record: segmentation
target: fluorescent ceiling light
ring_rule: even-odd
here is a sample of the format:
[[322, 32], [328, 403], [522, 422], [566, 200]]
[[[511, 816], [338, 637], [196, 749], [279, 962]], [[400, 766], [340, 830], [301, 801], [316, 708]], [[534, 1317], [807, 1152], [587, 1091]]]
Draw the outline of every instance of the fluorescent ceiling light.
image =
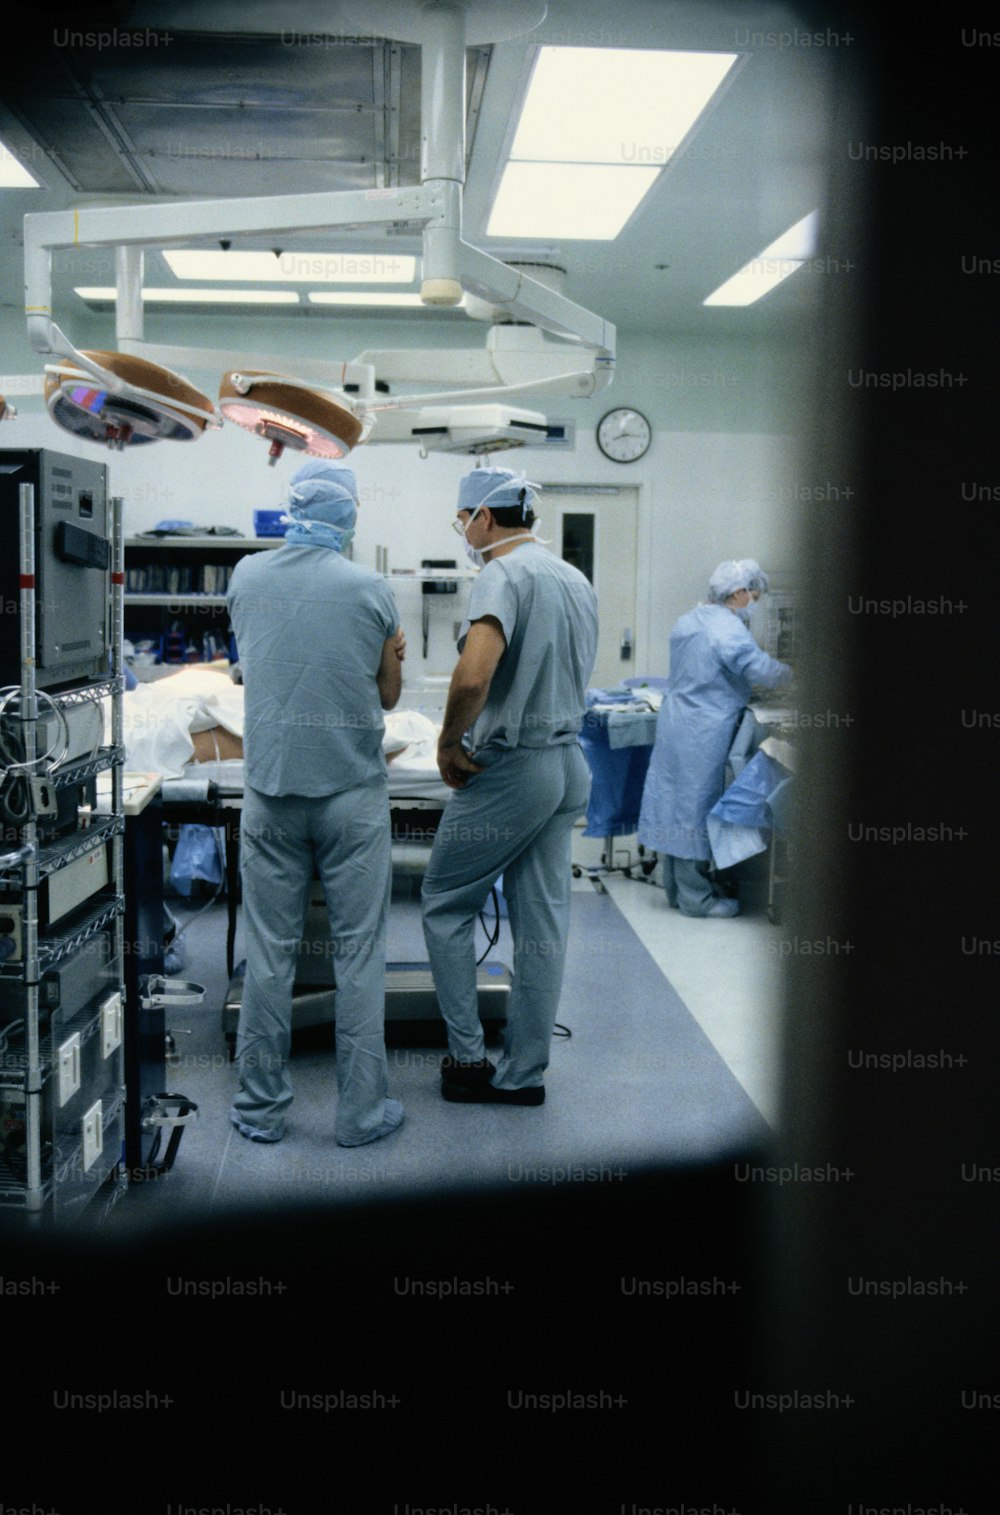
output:
[[736, 61], [738, 53], [681, 52], [652, 50], [543, 47], [539, 53], [510, 156], [514, 160], [663, 165], [672, 156]]
[[760, 257], [788, 258], [804, 260], [814, 255], [816, 247], [819, 217], [819, 211], [814, 211], [803, 218], [764, 249]]
[[704, 300], [705, 306], [746, 306], [760, 299], [793, 273], [812, 255], [815, 249], [818, 223], [818, 211], [814, 211], [796, 223]]
[[698, 53], [655, 50], [542, 47], [539, 52], [511, 151], [486, 231], [491, 236], [610, 240], [617, 236], [707, 106], [738, 57], [738, 53]]
[[[299, 305], [299, 297], [295, 291], [268, 290], [190, 289], [170, 288], [143, 288], [142, 295], [144, 303], [213, 304], [268, 304]], [[100, 287], [77, 287], [74, 292], [86, 300], [116, 303], [118, 290], [113, 286]]]
[[0, 188], [29, 188], [40, 187], [39, 183], [18, 160], [4, 143], [0, 141]]
[[604, 165], [508, 162], [487, 228], [490, 236], [513, 237], [539, 236], [566, 239], [608, 240], [616, 237], [659, 174], [658, 168], [628, 169]]
[[747, 306], [757, 301], [802, 266], [802, 260], [778, 259], [766, 259], [762, 257], [752, 261], [734, 275], [703, 301], [704, 306]]
[[[424, 303], [418, 293], [383, 292], [378, 290], [369, 291], [309, 292], [308, 299], [311, 304], [380, 307], [423, 307]], [[464, 297], [455, 306], [447, 308], [463, 308], [465, 302]]]
[[163, 256], [176, 277], [184, 279], [239, 280], [261, 282], [400, 284], [412, 284], [416, 276], [416, 257], [384, 252], [330, 253], [289, 251], [279, 254], [259, 251], [194, 250], [164, 251]]

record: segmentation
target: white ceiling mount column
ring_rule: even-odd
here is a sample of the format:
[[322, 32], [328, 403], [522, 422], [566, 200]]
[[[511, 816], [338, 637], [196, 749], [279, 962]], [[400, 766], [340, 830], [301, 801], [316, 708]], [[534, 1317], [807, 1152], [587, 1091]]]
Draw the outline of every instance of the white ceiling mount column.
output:
[[117, 296], [116, 307], [116, 337], [120, 348], [126, 351], [125, 344], [130, 341], [141, 343], [143, 338], [143, 299], [142, 295], [144, 260], [144, 254], [141, 246], [118, 246], [115, 251]]
[[[468, 47], [512, 40], [536, 29], [546, 18], [548, 5], [541, 0], [463, 0], [442, 0], [446, 4], [456, 6], [464, 12], [465, 43]], [[435, 0], [347, 0], [341, 7], [345, 18], [356, 23], [365, 35], [418, 44], [424, 42], [426, 12], [435, 5]]]
[[458, 249], [462, 226], [461, 188], [465, 177], [465, 147], [466, 47], [464, 10], [458, 3], [428, 3], [422, 13], [423, 37], [421, 51], [421, 179], [425, 187], [441, 191], [443, 211], [439, 224], [430, 224], [424, 228], [421, 297], [425, 304], [456, 306], [464, 295], [459, 278]]

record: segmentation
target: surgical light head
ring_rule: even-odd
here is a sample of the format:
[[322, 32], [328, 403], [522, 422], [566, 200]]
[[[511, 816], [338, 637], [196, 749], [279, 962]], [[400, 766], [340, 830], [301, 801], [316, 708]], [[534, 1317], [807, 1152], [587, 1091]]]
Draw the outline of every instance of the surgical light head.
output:
[[334, 459], [345, 457], [361, 438], [364, 428], [362, 422], [347, 405], [282, 375], [263, 372], [226, 372], [220, 385], [219, 404], [223, 416], [271, 443], [268, 462], [274, 464], [287, 447], [319, 457]]
[[67, 358], [45, 367], [44, 400], [50, 415], [57, 424], [81, 439], [103, 443], [115, 450], [164, 439], [182, 441], [196, 440], [208, 425], [220, 425], [211, 400], [174, 372], [133, 355], [103, 351], [83, 351], [79, 354], [105, 373], [105, 382]]

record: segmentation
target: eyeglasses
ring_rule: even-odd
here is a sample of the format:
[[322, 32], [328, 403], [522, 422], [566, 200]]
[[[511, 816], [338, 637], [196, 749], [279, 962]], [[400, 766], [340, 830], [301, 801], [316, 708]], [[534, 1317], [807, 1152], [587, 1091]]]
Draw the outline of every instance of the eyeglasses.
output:
[[482, 507], [478, 506], [470, 513], [468, 521], [463, 522], [458, 516], [451, 523], [455, 532], [464, 537], [468, 526], [475, 518]]

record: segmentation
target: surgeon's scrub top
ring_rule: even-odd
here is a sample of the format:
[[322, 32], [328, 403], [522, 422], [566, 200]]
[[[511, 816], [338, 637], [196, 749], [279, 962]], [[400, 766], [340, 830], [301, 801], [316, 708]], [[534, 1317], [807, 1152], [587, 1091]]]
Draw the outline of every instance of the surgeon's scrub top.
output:
[[247, 554], [236, 565], [229, 589], [228, 604], [245, 685], [244, 774], [249, 787], [268, 795], [328, 796], [370, 782], [386, 773], [382, 747], [384, 722], [376, 680], [385, 643], [400, 623], [393, 595], [382, 577], [325, 548], [285, 545], [275, 551]]
[[472, 751], [538, 747], [575, 741], [582, 725], [585, 708], [584, 694], [596, 657], [598, 627], [597, 602], [593, 587], [581, 572], [534, 542], [523, 542], [502, 557], [487, 563], [473, 584], [467, 615], [457, 644], [461, 653], [472, 622], [491, 615], [500, 622], [507, 644], [494, 675], [486, 703], [472, 729]]

